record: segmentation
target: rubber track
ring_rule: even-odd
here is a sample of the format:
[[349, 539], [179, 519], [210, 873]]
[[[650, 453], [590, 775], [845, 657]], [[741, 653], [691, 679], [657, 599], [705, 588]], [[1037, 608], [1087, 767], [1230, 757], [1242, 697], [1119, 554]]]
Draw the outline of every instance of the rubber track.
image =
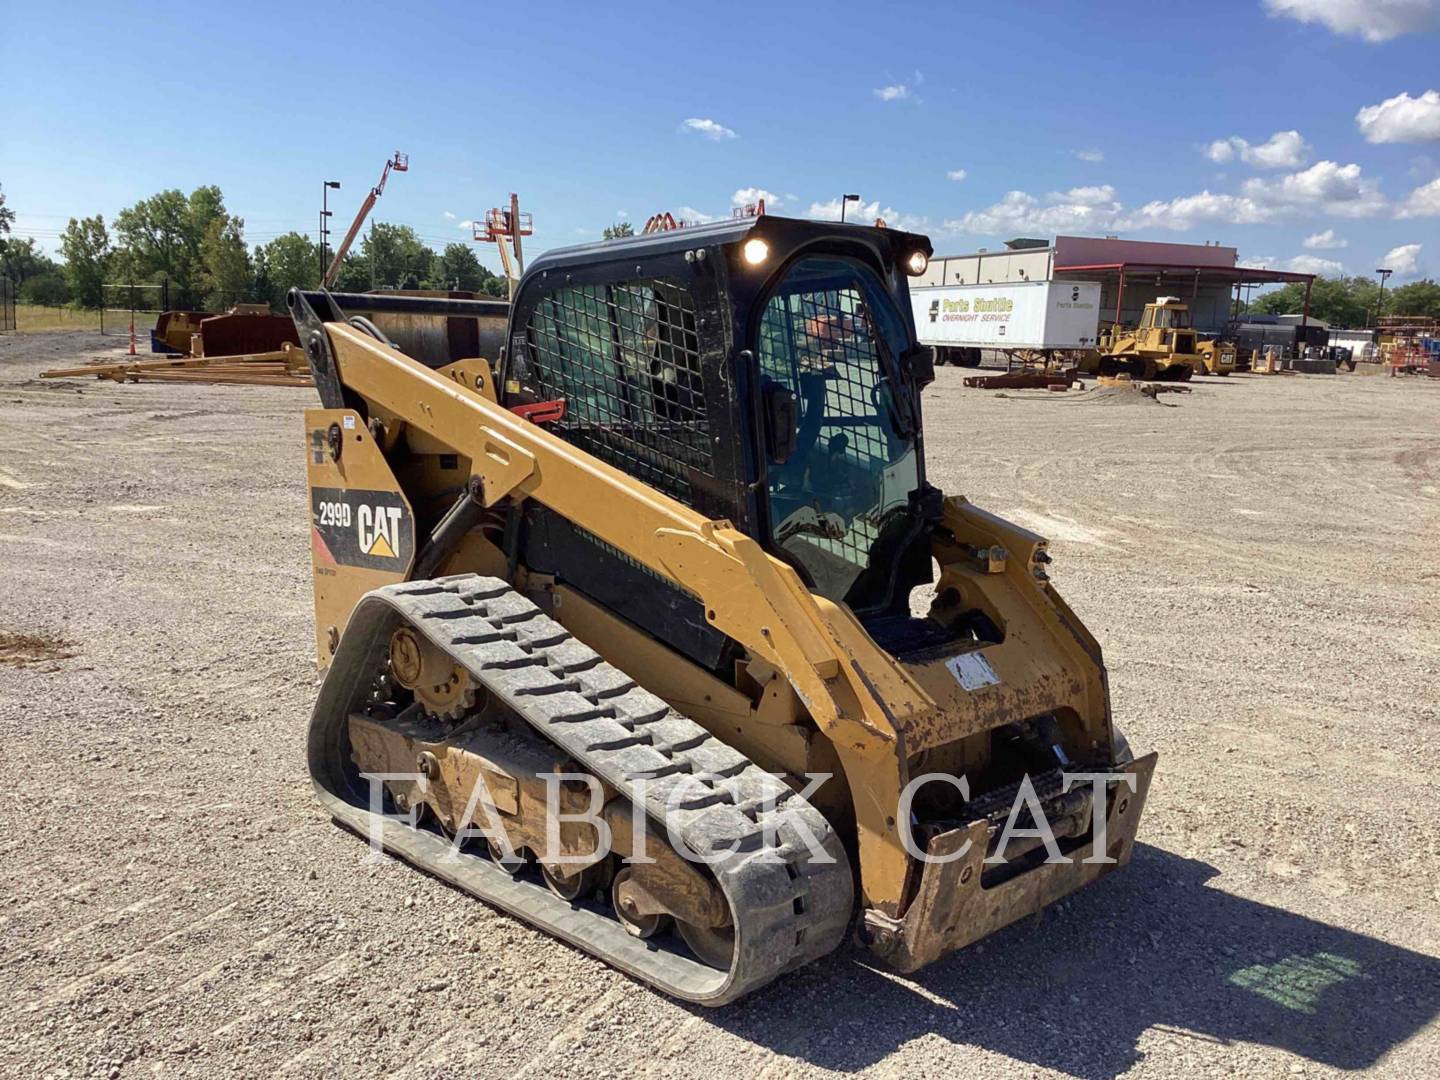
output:
[[[339, 822], [365, 836], [378, 828], [385, 849], [680, 999], [711, 1006], [725, 1004], [833, 950], [845, 937], [853, 906], [853, 877], [841, 843], [819, 811], [783, 783], [610, 665], [502, 579], [463, 575], [378, 588], [356, 606], [320, 692], [309, 730], [308, 762], [319, 800]], [[635, 802], [643, 801], [656, 828], [663, 830], [667, 800], [680, 784], [683, 797], [669, 814], [670, 827], [689, 849], [702, 854], [732, 849], [736, 853], [708, 863], [731, 909], [735, 933], [734, 960], [726, 973], [632, 936], [612, 917], [564, 902], [537, 883], [513, 878], [484, 857], [455, 853], [445, 838], [369, 812], [369, 787], [350, 758], [347, 716], [365, 709], [376, 673], [383, 670], [390, 635], [402, 620], [429, 638], [545, 738]], [[819, 840], [830, 862], [812, 858], [801, 825]]]

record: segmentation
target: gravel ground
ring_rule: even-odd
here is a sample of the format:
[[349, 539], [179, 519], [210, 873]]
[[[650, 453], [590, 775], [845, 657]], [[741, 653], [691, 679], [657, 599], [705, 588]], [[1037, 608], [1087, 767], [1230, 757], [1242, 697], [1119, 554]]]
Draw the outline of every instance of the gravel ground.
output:
[[314, 690], [301, 413], [309, 391], [38, 381], [38, 370], [104, 353], [115, 340], [70, 334], [0, 338], [0, 775], [10, 792], [0, 812], [0, 964], [9, 1004], [0, 1015], [0, 1072], [14, 1076], [255, 1075], [744, 1075], [1007, 1076], [1440, 1074], [1440, 876], [1437, 865], [1440, 639], [1440, 385], [1351, 376], [1197, 380], [1192, 394], [1142, 402], [1121, 394], [964, 391], [961, 369], [942, 369], [926, 403], [931, 480], [1053, 538], [1055, 580], [1106, 647], [1116, 714], [1135, 746], [1162, 754], [1132, 868], [907, 980], [875, 969], [862, 951], [846, 950], [720, 1013], [684, 1007], [364, 846], [331, 826], [311, 801], [301, 750]]

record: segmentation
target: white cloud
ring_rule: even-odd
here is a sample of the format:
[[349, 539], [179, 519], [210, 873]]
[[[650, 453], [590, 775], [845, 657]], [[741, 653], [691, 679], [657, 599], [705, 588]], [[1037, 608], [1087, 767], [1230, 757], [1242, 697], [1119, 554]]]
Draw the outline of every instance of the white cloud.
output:
[[1207, 157], [1213, 162], [1222, 164], [1230, 162], [1235, 157], [1235, 149], [1232, 143], [1237, 141], [1243, 144], [1244, 140], [1228, 138], [1216, 140], [1209, 144], [1206, 150]]
[[968, 212], [958, 219], [947, 220], [943, 227], [948, 231], [972, 233], [984, 235], [1052, 234], [1064, 232], [1103, 232], [1109, 230], [1121, 208], [1119, 203], [1113, 201], [1113, 188], [1106, 186], [1075, 188], [1068, 192], [1052, 192], [1042, 200], [1026, 192], [1015, 190], [1008, 192], [1002, 200], [982, 210]]
[[705, 213], [695, 208], [688, 206], [681, 206], [673, 213], [676, 218], [688, 224], [703, 224], [719, 220], [717, 216]]
[[[846, 222], [872, 225], [877, 218], [883, 219], [888, 227], [906, 231], [924, 232], [928, 230], [928, 218], [903, 213], [890, 206], [882, 206], [878, 200], [867, 202], [861, 201], [848, 204], [845, 211]], [[805, 214], [811, 219], [838, 220], [840, 216], [841, 200], [837, 197], [824, 202], [812, 202]]]
[[1242, 255], [1237, 258], [1237, 265], [1246, 267], [1278, 270], [1312, 274], [1319, 276], [1337, 276], [1344, 273], [1344, 267], [1340, 262], [1309, 255], [1299, 255], [1285, 260], [1271, 255], [1261, 256]]
[[949, 180], [958, 182], [966, 179], [968, 175], [967, 170], [961, 168], [947, 171], [946, 175]]
[[1245, 140], [1234, 137], [1216, 140], [1210, 143], [1205, 151], [1207, 157], [1213, 162], [1220, 164], [1228, 163], [1234, 159], [1236, 151], [1235, 142], [1248, 146]]
[[[1375, 181], [1363, 176], [1359, 166], [1326, 161], [1301, 171], [1270, 179], [1251, 178], [1237, 194], [1206, 191], [1153, 201], [1134, 208], [1124, 206], [1112, 185], [1083, 186], [1039, 196], [1023, 191], [1011, 191], [998, 203], [945, 222], [946, 230], [992, 236], [1043, 235], [1067, 232], [1098, 233], [1145, 230], [1185, 231], [1202, 224], [1215, 223], [1229, 226], [1263, 224], [1323, 215], [1354, 218], [1375, 216], [1389, 208]], [[1440, 184], [1433, 192], [1422, 189], [1413, 197], [1417, 207], [1430, 205], [1432, 199], [1440, 207]]]
[[1272, 17], [1289, 17], [1304, 23], [1320, 23], [1336, 33], [1360, 36], [1372, 43], [1383, 42], [1407, 33], [1426, 31], [1440, 26], [1440, 5], [1434, 0], [1265, 0], [1265, 6]]
[[616, 211], [616, 215], [617, 219], [627, 219], [629, 216], [628, 211], [622, 209]]
[[1409, 218], [1429, 216], [1440, 216], [1440, 177], [1429, 183], [1416, 188], [1407, 198], [1396, 213], [1399, 218]]
[[761, 200], [765, 201], [767, 210], [778, 208], [784, 201], [782, 197], [766, 189], [758, 187], [747, 187], [738, 189], [732, 194], [731, 201], [732, 206], [743, 206], [757, 203]]
[[453, 221], [457, 219], [457, 215], [447, 210], [442, 212], [445, 219]]
[[733, 130], [709, 118], [689, 118], [684, 121], [680, 129], [682, 133], [695, 133], [715, 141], [738, 138], [737, 133]]
[[1297, 130], [1289, 130], [1275, 133], [1263, 143], [1253, 144], [1238, 136], [1233, 136], [1212, 142], [1206, 149], [1206, 155], [1214, 163], [1228, 163], [1236, 158], [1255, 167], [1267, 169], [1284, 168], [1298, 168], [1308, 161], [1311, 149]]
[[1089, 149], [1082, 149], [1075, 151], [1075, 156], [1080, 160], [1091, 163], [1100, 163], [1105, 160], [1105, 156], [1102, 150], [1095, 148]]
[[1063, 193], [1053, 192], [1046, 196], [1049, 201], [1059, 203], [1072, 203], [1084, 206], [1102, 206], [1114, 202], [1115, 190], [1113, 186], [1108, 185], [1074, 187]]
[[1270, 207], [1282, 216], [1292, 217], [1321, 210], [1333, 216], [1356, 217], [1376, 216], [1387, 208], [1385, 197], [1379, 192], [1377, 181], [1364, 177], [1360, 165], [1353, 163], [1343, 165], [1326, 160], [1300, 171], [1273, 180], [1251, 179], [1242, 184], [1241, 193], [1259, 205]]
[[1440, 141], [1440, 91], [1431, 89], [1414, 98], [1405, 92], [1385, 100], [1379, 104], [1363, 107], [1357, 113], [1355, 119], [1360, 132], [1370, 143], [1395, 143]]
[[1213, 193], [1206, 189], [1198, 193], [1166, 200], [1154, 200], [1113, 222], [1112, 228], [1127, 230], [1151, 228], [1185, 231], [1200, 223], [1217, 222], [1240, 225], [1265, 223], [1273, 220], [1275, 212], [1249, 197], [1222, 193]]
[[1383, 267], [1393, 270], [1397, 276], [1407, 276], [1416, 272], [1420, 266], [1419, 257], [1422, 247], [1418, 242], [1395, 247], [1386, 253], [1380, 261]]
[[1336, 237], [1333, 229], [1327, 229], [1309, 236], [1302, 242], [1302, 246], [1311, 250], [1334, 250], [1348, 247], [1348, 240]]
[[472, 230], [480, 224], [470, 219], [464, 219], [456, 223], [456, 227], [463, 230]]
[[1344, 265], [1339, 261], [1311, 255], [1302, 254], [1291, 258], [1285, 264], [1285, 268], [1294, 272], [1311, 274], [1330, 277], [1340, 276], [1344, 271]]
[[921, 100], [916, 96], [915, 91], [925, 80], [922, 72], [915, 70], [908, 82], [899, 82], [874, 89], [872, 93], [882, 102], [890, 102], [906, 100], [913, 100], [918, 104]]

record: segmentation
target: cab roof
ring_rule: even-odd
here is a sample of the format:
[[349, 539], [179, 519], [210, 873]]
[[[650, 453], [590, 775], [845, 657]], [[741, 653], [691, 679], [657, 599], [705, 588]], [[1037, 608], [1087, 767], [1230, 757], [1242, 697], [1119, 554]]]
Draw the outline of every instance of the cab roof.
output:
[[764, 213], [757, 217], [741, 217], [646, 234], [550, 249], [531, 262], [524, 277], [563, 266], [572, 267], [612, 262], [634, 256], [643, 258], [679, 252], [700, 247], [729, 247], [752, 237], [764, 238], [782, 252], [819, 237], [838, 237], [861, 242], [873, 248], [888, 262], [897, 262], [919, 249], [929, 256], [934, 252], [927, 236], [894, 229], [835, 222], [792, 218]]

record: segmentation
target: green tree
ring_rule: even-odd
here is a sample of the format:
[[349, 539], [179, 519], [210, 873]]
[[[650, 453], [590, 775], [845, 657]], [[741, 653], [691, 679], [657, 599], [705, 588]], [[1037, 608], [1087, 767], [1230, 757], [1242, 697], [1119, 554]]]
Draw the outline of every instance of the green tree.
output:
[[200, 236], [190, 228], [187, 199], [179, 190], [171, 189], [154, 195], [120, 211], [115, 220], [116, 245], [118, 249], [116, 264], [117, 275], [128, 282], [144, 281], [154, 274], [163, 274], [173, 283], [176, 303], [182, 307], [193, 306], [192, 287], [198, 274]]
[[452, 241], [434, 260], [428, 284], [433, 288], [448, 290], [480, 291], [488, 274], [469, 244]]
[[1423, 279], [1399, 287], [1387, 293], [1386, 305], [1387, 313], [1399, 315], [1417, 315], [1440, 319], [1440, 284], [1431, 279]]
[[254, 270], [243, 236], [243, 219], [227, 216], [211, 219], [201, 245], [202, 281], [206, 290], [207, 305], [212, 309], [220, 309], [232, 303], [249, 299], [254, 285]]
[[9, 243], [8, 238], [11, 232], [15, 216], [14, 210], [6, 206], [6, 196], [0, 189], [0, 260], [5, 257]]
[[[1310, 300], [1310, 315], [1334, 326], [1364, 327], [1374, 319], [1379, 287], [1376, 282], [1363, 276], [1344, 278], [1316, 278], [1312, 286]], [[1251, 311], [1262, 314], [1300, 314], [1304, 309], [1306, 288], [1303, 283], [1292, 283], [1259, 297], [1251, 305]], [[1386, 309], [1390, 308], [1391, 296], [1386, 294]]]
[[628, 221], [620, 221], [613, 225], [606, 227], [603, 232], [603, 240], [609, 240], [619, 238], [630, 237], [634, 235], [634, 229], [632, 224]]
[[60, 266], [40, 250], [38, 243], [34, 238], [16, 239], [11, 237], [0, 248], [0, 276], [7, 277], [22, 286], [28, 279], [37, 275], [57, 271]]
[[114, 223], [120, 255], [116, 268], [125, 281], [142, 282], [164, 278], [171, 283], [171, 300], [177, 307], [197, 307], [216, 276], [233, 273], [233, 266], [207, 268], [203, 248], [213, 224], [220, 221], [222, 236], [230, 219], [219, 187], [202, 185], [187, 196], [177, 189], [164, 190], [119, 212]]
[[484, 271], [484, 277], [478, 291], [483, 294], [501, 299], [509, 299], [509, 286], [507, 281], [504, 277], [495, 274], [483, 267]]
[[352, 249], [344, 258], [332, 284], [335, 290], [345, 292], [363, 292], [370, 290], [372, 281], [370, 263], [364, 256]]
[[15, 218], [15, 211], [6, 205], [6, 197], [2, 189], [0, 191], [0, 255], [3, 255]]
[[302, 234], [292, 231], [276, 238], [261, 248], [256, 249], [257, 279], [263, 268], [266, 290], [260, 295], [274, 305], [282, 305], [286, 296], [291, 288], [314, 289], [318, 285], [321, 274], [319, 263], [320, 255], [318, 245]]
[[21, 287], [19, 294], [21, 300], [26, 303], [50, 307], [61, 307], [70, 301], [70, 290], [64, 276], [53, 270], [46, 270], [27, 279]]
[[420, 240], [414, 229], [409, 226], [375, 222], [362, 241], [360, 254], [369, 266], [372, 287], [387, 289], [417, 289], [430, 273], [435, 253]]
[[105, 282], [108, 263], [112, 256], [111, 241], [102, 216], [97, 215], [91, 218], [79, 219], [71, 218], [62, 235], [61, 251], [65, 260], [63, 271], [74, 302], [82, 307], [99, 308], [102, 298], [102, 286]]
[[252, 263], [254, 268], [253, 295], [257, 302], [269, 303], [272, 309], [275, 305], [275, 288], [271, 277], [269, 264], [264, 247], [257, 245], [253, 248]]

